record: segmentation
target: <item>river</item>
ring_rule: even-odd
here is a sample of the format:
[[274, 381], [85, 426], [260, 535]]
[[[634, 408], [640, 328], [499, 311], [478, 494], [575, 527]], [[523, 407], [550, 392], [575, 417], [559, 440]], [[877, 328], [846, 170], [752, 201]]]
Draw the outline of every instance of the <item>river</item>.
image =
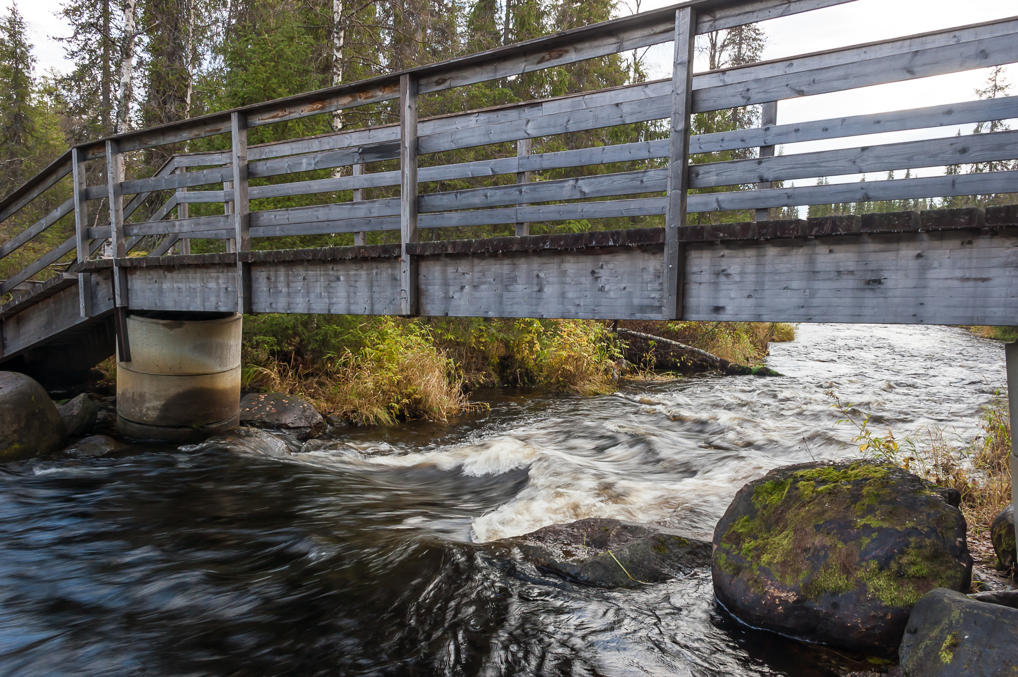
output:
[[850, 657], [747, 630], [722, 615], [713, 604], [709, 570], [631, 592], [578, 587], [490, 556], [479, 543], [585, 517], [600, 516], [661, 524], [707, 540], [738, 487], [777, 465], [858, 455], [829, 392], [869, 413], [874, 431], [922, 437], [930, 426], [939, 426], [948, 440], [963, 444], [978, 436], [980, 409], [1004, 388], [1003, 348], [959, 329], [942, 327], [801, 325], [796, 342], [773, 345], [767, 363], [784, 377], [706, 377], [628, 385], [615, 395], [591, 398], [499, 396], [490, 411], [446, 425], [425, 424], [350, 432], [320, 450], [292, 455], [255, 445], [137, 446], [100, 458], [56, 458], [0, 464], [0, 674], [71, 674], [704, 675], [837, 674], [855, 666]]

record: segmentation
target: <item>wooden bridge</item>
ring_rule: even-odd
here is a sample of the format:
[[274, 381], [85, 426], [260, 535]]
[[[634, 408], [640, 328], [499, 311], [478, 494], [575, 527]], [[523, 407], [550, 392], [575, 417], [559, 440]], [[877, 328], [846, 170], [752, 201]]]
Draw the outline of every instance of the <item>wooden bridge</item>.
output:
[[[304, 313], [964, 324], [1014, 325], [1018, 316], [1018, 206], [771, 221], [776, 208], [820, 204], [1018, 192], [1018, 171], [999, 171], [788, 187], [780, 182], [1018, 159], [1018, 130], [945, 137], [936, 128], [1018, 117], [1018, 97], [973, 101], [971, 92], [958, 92], [957, 104], [775, 125], [778, 101], [1018, 62], [1018, 17], [709, 72], [693, 73], [695, 35], [840, 4], [848, 0], [695, 0], [678, 5], [396, 74], [138, 131], [75, 147], [0, 202], [5, 241], [0, 247], [0, 263], [9, 270], [0, 290], [9, 300], [0, 310], [0, 361], [17, 369], [92, 364], [112, 353], [116, 319], [137, 311]], [[435, 93], [660, 44], [674, 43], [673, 78], [418, 120], [418, 100]], [[259, 127], [387, 101], [399, 123], [249, 146], [248, 131]], [[659, 138], [533, 154], [530, 140], [668, 119]], [[761, 127], [691, 136], [691, 114], [760, 104], [765, 114]], [[207, 136], [229, 150], [176, 153], [152, 176], [124, 176], [134, 157], [159, 146], [183, 147]], [[274, 237], [352, 234], [353, 246], [273, 250]], [[690, 214], [718, 211], [756, 213], [756, 221], [688, 226]], [[774, 155], [775, 145], [847, 138], [844, 149]], [[527, 224], [570, 221], [593, 224], [589, 232], [531, 235]], [[932, 129], [927, 140], [869, 144], [865, 134]], [[260, 210], [259, 199], [318, 195], [317, 204]], [[468, 239], [472, 227], [496, 225], [515, 236]], [[470, 148], [488, 157], [449, 165], [443, 154]], [[226, 241], [219, 254], [190, 253], [194, 242]], [[24, 216], [47, 199], [58, 206], [33, 222]], [[738, 151], [745, 159], [703, 162], [704, 154]], [[218, 214], [191, 216], [209, 203], [220, 205]], [[550, 180], [545, 172], [568, 169], [575, 176]], [[42, 252], [18, 269], [26, 250]], [[448, 189], [453, 180], [472, 187]]]

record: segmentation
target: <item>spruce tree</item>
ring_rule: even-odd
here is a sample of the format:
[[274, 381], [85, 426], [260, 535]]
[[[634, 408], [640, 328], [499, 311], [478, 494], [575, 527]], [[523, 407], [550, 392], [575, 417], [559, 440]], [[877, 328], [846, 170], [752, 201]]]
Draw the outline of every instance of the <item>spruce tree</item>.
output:
[[12, 4], [0, 23], [0, 89], [4, 94], [0, 101], [0, 192], [5, 194], [27, 178], [26, 173], [31, 167], [28, 161], [35, 130], [32, 102], [33, 79], [32, 74], [34, 63], [25, 23], [16, 4]]

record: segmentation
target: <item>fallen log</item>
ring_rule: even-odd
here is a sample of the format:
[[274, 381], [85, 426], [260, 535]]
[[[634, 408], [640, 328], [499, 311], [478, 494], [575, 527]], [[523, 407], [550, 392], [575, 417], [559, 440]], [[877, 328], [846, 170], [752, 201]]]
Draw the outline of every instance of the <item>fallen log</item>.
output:
[[639, 366], [647, 366], [651, 369], [689, 374], [707, 372], [717, 372], [729, 375], [781, 376], [779, 373], [764, 366], [750, 367], [733, 363], [704, 350], [669, 339], [623, 328], [618, 328], [617, 335], [624, 340], [623, 356], [630, 362]]

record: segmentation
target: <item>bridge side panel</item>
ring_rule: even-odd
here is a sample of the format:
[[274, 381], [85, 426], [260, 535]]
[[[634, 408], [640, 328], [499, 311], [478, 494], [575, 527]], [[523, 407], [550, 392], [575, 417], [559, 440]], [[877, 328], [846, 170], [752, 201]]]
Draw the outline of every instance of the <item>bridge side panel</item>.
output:
[[130, 308], [134, 310], [211, 312], [236, 312], [238, 303], [238, 278], [235, 265], [215, 264], [171, 267], [143, 267], [127, 269], [127, 285], [129, 290]]
[[1018, 315], [1018, 231], [995, 235], [969, 231], [954, 231], [777, 241], [690, 245], [687, 251], [685, 320], [1010, 325]]
[[501, 317], [659, 319], [663, 302], [663, 249], [659, 246], [638, 249], [598, 250], [578, 252], [520, 253], [484, 256], [460, 256], [420, 257], [420, 314], [431, 316], [476, 316]]
[[[3, 319], [3, 359], [37, 345], [65, 332], [86, 324], [91, 320], [81, 318], [79, 293], [76, 281], [45, 298]], [[91, 290], [91, 305], [94, 317], [101, 316], [113, 309], [113, 289], [111, 276], [107, 274], [94, 274]]]
[[400, 314], [400, 260], [393, 259], [291, 262], [268, 264], [252, 264], [251, 274], [253, 311], [267, 313], [298, 313], [388, 315]]

